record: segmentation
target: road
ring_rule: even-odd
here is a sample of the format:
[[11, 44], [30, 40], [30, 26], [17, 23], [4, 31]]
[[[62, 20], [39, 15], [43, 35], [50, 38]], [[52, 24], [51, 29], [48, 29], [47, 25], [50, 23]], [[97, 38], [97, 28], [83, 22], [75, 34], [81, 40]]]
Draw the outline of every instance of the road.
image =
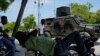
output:
[[95, 43], [95, 47], [93, 48], [95, 48], [95, 52], [96, 56], [100, 56], [100, 39]]
[[15, 39], [16, 49], [20, 51], [21, 52], [16, 52], [16, 56], [25, 56], [26, 49], [21, 46], [20, 45], [17, 39], [16, 41]]
[[[25, 53], [26, 49], [20, 46], [17, 40], [15, 41], [17, 48], [16, 46], [17, 50], [21, 51], [20, 52], [16, 52], [16, 56], [25, 56]], [[94, 49], [95, 47], [95, 52], [96, 56], [100, 56], [100, 38], [95, 44]], [[29, 56], [33, 56], [32, 52], [30, 52], [26, 55]]]

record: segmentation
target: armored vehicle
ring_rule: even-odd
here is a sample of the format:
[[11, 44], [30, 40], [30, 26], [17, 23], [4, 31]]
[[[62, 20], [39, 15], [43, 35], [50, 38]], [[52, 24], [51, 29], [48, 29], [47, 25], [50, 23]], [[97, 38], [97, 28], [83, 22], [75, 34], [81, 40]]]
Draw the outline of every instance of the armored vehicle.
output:
[[[91, 28], [89, 28], [87, 23], [85, 22], [84, 21], [80, 16], [71, 15], [70, 12], [70, 8], [68, 7], [62, 6], [64, 7], [61, 7], [57, 8], [57, 13], [56, 17], [50, 18], [46, 18], [45, 21], [45, 29], [44, 27], [45, 31], [47, 31], [52, 35], [50, 36], [55, 37], [55, 35], [66, 35], [67, 34], [66, 30], [69, 29], [65, 26], [68, 25], [66, 24], [73, 25], [73, 27], [70, 27], [72, 30], [74, 26], [75, 29], [77, 29], [81, 32], [85, 32], [89, 34], [94, 42], [95, 41], [98, 39], [100, 33], [96, 33], [95, 30], [94, 30]], [[59, 24], [60, 24], [64, 25], [62, 27], [64, 28], [60, 28]]]

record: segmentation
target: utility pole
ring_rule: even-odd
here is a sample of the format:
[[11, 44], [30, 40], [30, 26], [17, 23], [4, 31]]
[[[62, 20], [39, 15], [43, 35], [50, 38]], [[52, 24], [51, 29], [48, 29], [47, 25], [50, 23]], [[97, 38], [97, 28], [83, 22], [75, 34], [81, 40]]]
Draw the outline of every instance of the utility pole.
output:
[[39, 25], [40, 15], [40, 7], [43, 6], [43, 1], [41, 0], [35, 0], [34, 3], [37, 4], [38, 8], [38, 23]]
[[12, 36], [13, 38], [18, 29], [20, 25], [20, 22], [22, 18], [26, 5], [28, 1], [29, 0], [22, 0], [22, 1], [19, 13], [17, 18], [16, 23], [13, 30]]
[[[40, 14], [40, 7], [44, 5], [43, 4], [42, 0], [35, 0], [34, 3], [37, 4], [38, 13], [37, 17], [38, 16], [37, 20], [38, 18], [38, 24], [39, 26]], [[35, 52], [35, 56], [40, 56], [42, 54], [37, 53], [39, 52], [37, 51]]]

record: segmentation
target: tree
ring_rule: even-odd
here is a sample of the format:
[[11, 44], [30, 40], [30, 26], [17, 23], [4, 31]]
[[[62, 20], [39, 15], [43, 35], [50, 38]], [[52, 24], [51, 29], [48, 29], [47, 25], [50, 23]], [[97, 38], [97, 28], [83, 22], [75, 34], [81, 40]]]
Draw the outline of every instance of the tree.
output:
[[93, 6], [91, 3], [87, 2], [85, 6], [87, 6], [88, 10], [89, 12], [90, 10]]
[[14, 0], [0, 0], [0, 11], [6, 11], [9, 6]]
[[94, 22], [100, 24], [100, 10], [97, 10], [96, 15], [96, 22]]
[[31, 14], [32, 15], [30, 15], [27, 17], [23, 19], [23, 23], [26, 29], [26, 30], [33, 29], [36, 27], [35, 17]]
[[25, 31], [26, 30], [24, 26], [25, 25], [20, 25], [18, 30], [21, 31]]
[[9, 22], [11, 23], [6, 23], [8, 24], [4, 25], [4, 29], [9, 29], [7, 30], [13, 31], [14, 25], [15, 27], [15, 22]]
[[[71, 9], [71, 11], [73, 15], [81, 16], [87, 23], [92, 23], [95, 22], [93, 17], [93, 19], [91, 17], [93, 15], [90, 13], [90, 10], [94, 6], [91, 3], [86, 3], [86, 4], [71, 3], [69, 6], [70, 6]], [[91, 19], [90, 18], [91, 18]]]
[[[15, 25], [15, 22], [11, 22], [9, 23], [8, 23], [4, 25], [4, 29], [8, 29], [11, 33], [12, 32]], [[24, 25], [21, 24], [18, 30], [24, 31], [25, 29]]]
[[87, 22], [91, 23], [95, 23], [96, 21], [96, 13], [94, 12], [90, 12], [89, 21]]

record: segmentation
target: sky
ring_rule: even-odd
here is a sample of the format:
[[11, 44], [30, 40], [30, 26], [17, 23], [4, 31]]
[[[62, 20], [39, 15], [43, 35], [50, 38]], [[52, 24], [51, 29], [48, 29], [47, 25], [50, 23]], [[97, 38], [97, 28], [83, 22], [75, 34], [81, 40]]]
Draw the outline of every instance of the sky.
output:
[[[58, 7], [65, 6], [69, 6], [70, 3], [75, 3], [86, 4], [88, 2], [92, 3], [93, 7], [91, 10], [93, 12], [95, 12], [100, 9], [100, 0], [42, 0], [40, 1], [44, 3], [44, 5], [40, 7], [40, 20], [42, 18], [55, 17], [56, 15], [56, 8]], [[18, 14], [21, 4], [21, 0], [15, 0], [9, 7], [6, 12], [0, 12], [1, 17], [3, 15], [4, 15], [8, 17], [8, 20], [9, 22], [16, 21]], [[38, 9], [37, 4], [34, 3], [35, 0], [28, 0], [28, 2], [25, 9], [23, 16], [23, 18], [24, 18], [30, 15], [31, 14], [33, 14], [37, 19], [38, 15], [37, 17], [38, 13]], [[35, 20], [38, 21], [38, 19]]]

